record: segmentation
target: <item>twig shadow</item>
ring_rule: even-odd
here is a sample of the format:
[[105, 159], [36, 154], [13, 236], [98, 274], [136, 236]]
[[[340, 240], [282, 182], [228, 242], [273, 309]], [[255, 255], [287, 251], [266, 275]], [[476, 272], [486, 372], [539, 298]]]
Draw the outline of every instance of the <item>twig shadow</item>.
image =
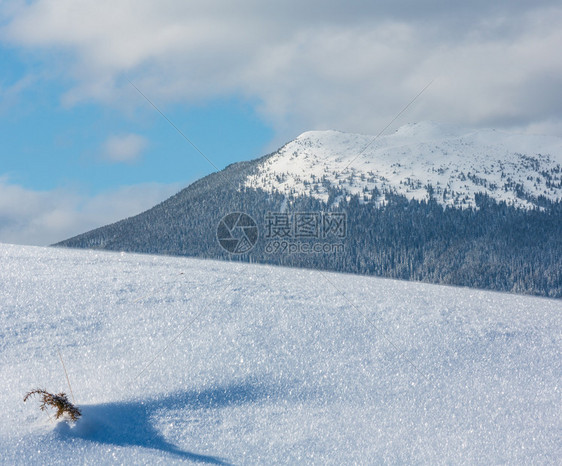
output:
[[140, 400], [92, 405], [81, 405], [82, 418], [73, 426], [63, 422], [58, 424], [55, 429], [59, 435], [68, 438], [78, 438], [94, 442], [119, 446], [138, 446], [158, 450], [190, 461], [213, 464], [229, 464], [225, 459], [183, 450], [169, 442], [163, 436], [152, 424], [152, 418], [155, 412], [163, 410], [182, 409], [207, 409], [241, 405], [276, 397], [275, 390], [248, 382], [244, 382], [200, 391], [182, 391], [167, 396]]

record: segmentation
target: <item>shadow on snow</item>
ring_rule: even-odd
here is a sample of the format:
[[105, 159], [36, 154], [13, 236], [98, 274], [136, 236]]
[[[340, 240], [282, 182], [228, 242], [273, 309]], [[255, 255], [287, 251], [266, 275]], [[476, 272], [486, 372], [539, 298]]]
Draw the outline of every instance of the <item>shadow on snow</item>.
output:
[[277, 398], [277, 390], [252, 383], [244, 382], [200, 391], [182, 391], [166, 396], [140, 400], [80, 406], [83, 416], [73, 427], [64, 422], [57, 424], [56, 431], [62, 436], [68, 438], [78, 438], [109, 445], [126, 446], [138, 446], [162, 451], [187, 460], [216, 464], [229, 464], [219, 457], [205, 455], [183, 450], [169, 442], [163, 436], [152, 424], [152, 418], [157, 411], [179, 409], [217, 409]]

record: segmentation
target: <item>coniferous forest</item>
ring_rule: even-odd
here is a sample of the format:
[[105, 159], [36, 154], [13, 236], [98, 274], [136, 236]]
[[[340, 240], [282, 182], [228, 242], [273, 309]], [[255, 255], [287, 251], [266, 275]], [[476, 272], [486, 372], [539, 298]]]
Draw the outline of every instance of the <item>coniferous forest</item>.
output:
[[[331, 186], [329, 200], [325, 203], [310, 197], [289, 197], [241, 187], [243, 180], [259, 160], [234, 164], [222, 171], [203, 178], [164, 202], [141, 214], [58, 243], [56, 246], [174, 255], [274, 264], [293, 267], [301, 267], [503, 291], [562, 298], [562, 203], [547, 202], [533, 210], [520, 209], [500, 203], [485, 195], [476, 195], [476, 208], [461, 209], [441, 206], [436, 200], [422, 201], [411, 200], [389, 193], [374, 192], [371, 199], [380, 199], [381, 193], [386, 198], [386, 203], [364, 202]], [[308, 213], [321, 215], [327, 212], [344, 213], [346, 221], [345, 235], [323, 238], [324, 243], [338, 245], [332, 250], [315, 253], [297, 253], [281, 249], [272, 251], [269, 213], [282, 213], [291, 220], [294, 213]], [[243, 212], [254, 218], [260, 235], [251, 251], [243, 254], [230, 254], [221, 247], [217, 239], [217, 227], [222, 218], [231, 212]], [[298, 238], [300, 244], [318, 242], [320, 238]], [[295, 243], [297, 239], [291, 236], [287, 241]]]

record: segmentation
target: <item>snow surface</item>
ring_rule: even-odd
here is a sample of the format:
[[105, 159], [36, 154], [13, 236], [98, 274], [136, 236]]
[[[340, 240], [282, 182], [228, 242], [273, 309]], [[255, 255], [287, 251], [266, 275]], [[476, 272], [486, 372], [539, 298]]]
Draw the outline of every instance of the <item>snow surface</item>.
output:
[[[4, 245], [0, 245], [0, 345], [0, 382], [2, 397], [2, 422], [0, 426], [0, 457], [3, 464], [167, 464], [175, 462], [242, 464], [512, 463], [553, 464], [562, 462], [561, 361], [562, 301], [341, 274], [182, 258]], [[34, 399], [23, 404], [24, 393], [38, 386], [54, 392], [69, 391], [57, 351], [62, 354], [83, 417], [74, 425], [50, 420]]]
[[[527, 198], [543, 196], [553, 201], [562, 200], [562, 138], [541, 135], [515, 134], [493, 130], [473, 130], [432, 122], [422, 122], [403, 126], [391, 135], [378, 137], [330, 131], [313, 131], [304, 133], [261, 163], [257, 173], [247, 178], [245, 186], [288, 194], [313, 196], [324, 201], [328, 200], [327, 190], [320, 181], [324, 180], [352, 194], [359, 194], [363, 200], [370, 200], [370, 192], [376, 187], [381, 191], [390, 190], [409, 199], [427, 200], [429, 196], [427, 185], [433, 186], [435, 199], [443, 205], [462, 207], [475, 206], [474, 193], [485, 193], [497, 200], [523, 208], [533, 207], [536, 203]], [[516, 185], [521, 187], [528, 197], [517, 195]]]

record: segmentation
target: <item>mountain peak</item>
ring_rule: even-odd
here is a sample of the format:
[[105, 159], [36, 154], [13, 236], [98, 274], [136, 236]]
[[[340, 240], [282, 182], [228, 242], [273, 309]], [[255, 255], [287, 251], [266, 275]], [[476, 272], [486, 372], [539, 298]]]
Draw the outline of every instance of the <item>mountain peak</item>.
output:
[[246, 181], [247, 187], [296, 196], [310, 196], [327, 201], [329, 186], [357, 195], [363, 200], [370, 200], [371, 192], [376, 188], [380, 191], [403, 195], [410, 199], [427, 200], [432, 197], [442, 204], [463, 208], [475, 206], [475, 194], [484, 193], [498, 201], [524, 208], [537, 206], [541, 197], [554, 201], [562, 199], [562, 138], [520, 134], [489, 130], [478, 130], [429, 121], [404, 125], [391, 134], [379, 137], [341, 132], [333, 130], [305, 132], [259, 164], [255, 174], [249, 176]]
[[367, 141], [377, 140], [386, 141], [390, 144], [393, 142], [406, 141], [415, 141], [419, 142], [435, 140], [440, 140], [464, 136], [475, 132], [474, 129], [462, 127], [457, 125], [432, 121], [421, 121], [423, 122], [409, 123], [404, 125], [395, 130], [395, 132], [388, 135], [378, 136], [344, 132], [337, 130], [318, 130], [306, 131], [298, 136], [294, 141], [318, 141], [324, 144], [328, 142], [341, 141], [347, 141], [351, 139], [364, 139]]
[[333, 136], [341, 135], [346, 133], [337, 130], [328, 130], [312, 130], [304, 132], [297, 137], [296, 140], [301, 140], [314, 139]]

